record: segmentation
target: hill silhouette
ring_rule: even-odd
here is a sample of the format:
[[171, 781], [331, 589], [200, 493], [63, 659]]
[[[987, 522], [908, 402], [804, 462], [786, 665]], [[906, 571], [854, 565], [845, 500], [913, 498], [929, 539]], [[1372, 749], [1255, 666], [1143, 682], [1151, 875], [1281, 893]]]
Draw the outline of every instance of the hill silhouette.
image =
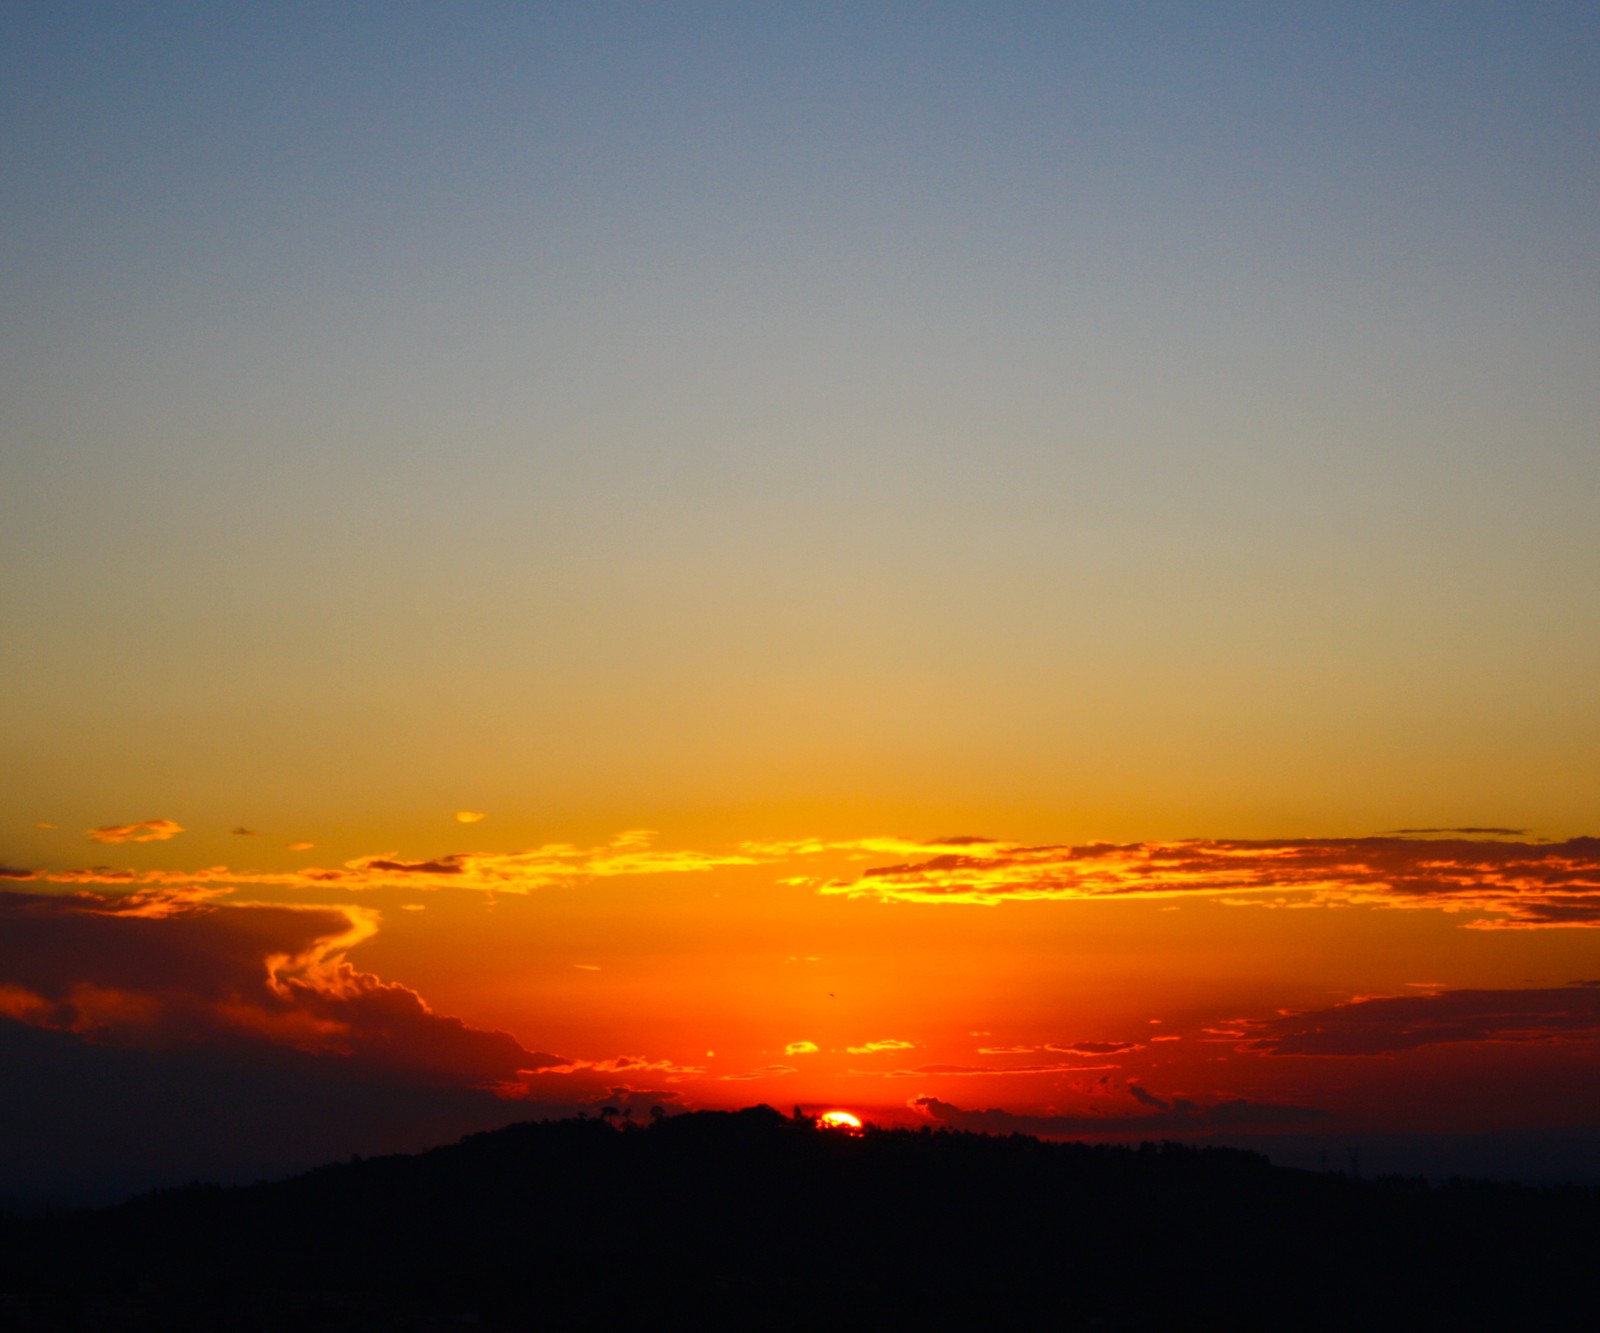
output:
[[711, 1328], [1336, 1329], [1590, 1328], [1600, 1291], [1600, 1195], [1589, 1189], [1354, 1178], [1276, 1168], [1252, 1152], [1171, 1144], [1112, 1147], [946, 1131], [872, 1130], [854, 1137], [758, 1107], [660, 1117], [647, 1127], [596, 1119], [522, 1123], [417, 1155], [350, 1161], [270, 1184], [166, 1190], [92, 1213], [5, 1223], [0, 1238], [0, 1318], [19, 1328], [379, 1328], [618, 1329], [640, 1323]]

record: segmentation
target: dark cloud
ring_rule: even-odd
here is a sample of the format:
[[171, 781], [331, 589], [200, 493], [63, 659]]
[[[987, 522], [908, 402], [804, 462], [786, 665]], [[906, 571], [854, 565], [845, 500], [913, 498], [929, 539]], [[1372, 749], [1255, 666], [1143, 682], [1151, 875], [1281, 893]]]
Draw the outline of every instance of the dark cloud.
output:
[[1469, 836], [1525, 837], [1530, 833], [1528, 829], [1485, 826], [1464, 826], [1447, 828], [1405, 828], [1388, 831], [1394, 836], [1464, 835]]
[[1134, 1052], [1144, 1048], [1142, 1043], [1115, 1041], [1086, 1041], [1060, 1045], [1048, 1044], [1042, 1048], [1047, 1051], [1084, 1056], [1104, 1056]]
[[1140, 1104], [1160, 1110], [1165, 1111], [1172, 1109], [1169, 1103], [1157, 1097], [1149, 1092], [1136, 1082], [1130, 1082], [1127, 1086], [1127, 1090]]
[[0, 1010], [38, 1026], [75, 1032], [93, 1042], [154, 1048], [203, 1041], [258, 1040], [344, 1056], [453, 1081], [487, 1083], [514, 1076], [518, 1070], [562, 1063], [561, 1057], [529, 1051], [508, 1034], [480, 1030], [433, 1011], [415, 991], [359, 970], [347, 961], [346, 951], [377, 931], [377, 916], [369, 908], [324, 906], [218, 905], [202, 894], [46, 895], [0, 892]]
[[256, 836], [258, 831], [242, 826], [236, 826], [231, 831], [234, 836]]
[[[220, 905], [203, 889], [180, 892], [37, 894], [0, 891], [0, 1040], [8, 1088], [0, 1121], [0, 1190], [32, 1188], [43, 1177], [129, 1179], [132, 1168], [203, 1174], [297, 1164], [338, 1153], [414, 1146], [526, 1115], [499, 1095], [522, 1072], [564, 1064], [561, 1056], [528, 1050], [508, 1034], [477, 1029], [432, 1009], [417, 992], [355, 968], [345, 954], [378, 929], [375, 911], [349, 906]], [[108, 1144], [129, 1155], [120, 1168]]]
[[1300, 1012], [1240, 1025], [1245, 1037], [1244, 1048], [1268, 1055], [1331, 1056], [1381, 1056], [1431, 1045], [1471, 1042], [1532, 1043], [1562, 1043], [1600, 1040], [1600, 990], [1591, 982], [1558, 988], [1513, 990], [1448, 990], [1435, 993], [1361, 999], [1322, 1010]]
[[1019, 1065], [969, 1065], [938, 1063], [875, 1072], [885, 1077], [902, 1078], [925, 1076], [990, 1077], [1054, 1074], [1118, 1068], [1116, 1065], [1096, 1064], [1092, 1065], [1053, 1063], [1038, 1063]]
[[1000, 1109], [966, 1110], [932, 1096], [915, 1097], [907, 1104], [935, 1122], [952, 1128], [997, 1134], [1016, 1133], [1057, 1137], [1090, 1135], [1165, 1136], [1301, 1125], [1327, 1119], [1329, 1113], [1313, 1108], [1236, 1099], [1202, 1105], [1183, 1099], [1166, 1101], [1131, 1084], [1127, 1088], [1142, 1105], [1152, 1108], [1151, 1112], [1122, 1115], [1024, 1115]]
[[458, 854], [451, 856], [426, 861], [408, 862], [389, 859], [371, 858], [361, 861], [361, 868], [365, 870], [405, 874], [446, 875], [463, 873], [463, 866]]

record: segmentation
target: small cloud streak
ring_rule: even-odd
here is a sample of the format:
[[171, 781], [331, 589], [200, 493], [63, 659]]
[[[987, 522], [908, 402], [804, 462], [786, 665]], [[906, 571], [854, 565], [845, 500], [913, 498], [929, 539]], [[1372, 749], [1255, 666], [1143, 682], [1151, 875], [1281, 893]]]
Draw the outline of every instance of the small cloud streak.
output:
[[786, 1056], [792, 1056], [818, 1053], [819, 1049], [816, 1043], [806, 1040], [792, 1041], [786, 1045], [784, 1052]]
[[967, 1110], [929, 1095], [913, 1097], [906, 1105], [934, 1122], [951, 1128], [996, 1134], [1020, 1133], [1045, 1136], [1116, 1135], [1159, 1135], [1290, 1128], [1327, 1120], [1328, 1113], [1320, 1109], [1237, 1098], [1204, 1105], [1185, 1099], [1164, 1100], [1129, 1084], [1129, 1091], [1148, 1112], [1118, 1116], [1040, 1115], [1017, 1114], [1001, 1109]]
[[485, 812], [462, 809], [455, 812], [455, 820], [462, 824], [476, 824], [483, 821], [487, 817]]
[[992, 1055], [1050, 1053], [1082, 1056], [1086, 1057], [1115, 1055], [1135, 1052], [1144, 1048], [1144, 1043], [1126, 1042], [1101, 1042], [1085, 1041], [1065, 1044], [1046, 1043], [1038, 1046], [1017, 1045], [982, 1047], [978, 1048], [978, 1054]]
[[90, 841], [105, 844], [141, 843], [168, 840], [185, 831], [181, 825], [170, 819], [158, 818], [122, 825], [101, 826], [87, 830], [86, 835]]
[[913, 1048], [915, 1043], [908, 1041], [896, 1039], [881, 1039], [867, 1042], [858, 1046], [850, 1046], [846, 1048], [848, 1053], [858, 1055], [889, 1051], [907, 1050]]
[[[1120, 1065], [1103, 1063], [1091, 1064], [1040, 1063], [1004, 1066], [994, 1065], [965, 1065], [943, 1063], [873, 1072], [885, 1077], [896, 1078], [931, 1077], [1000, 1077], [1054, 1075], [1118, 1069]], [[857, 1074], [865, 1071], [850, 1071]]]

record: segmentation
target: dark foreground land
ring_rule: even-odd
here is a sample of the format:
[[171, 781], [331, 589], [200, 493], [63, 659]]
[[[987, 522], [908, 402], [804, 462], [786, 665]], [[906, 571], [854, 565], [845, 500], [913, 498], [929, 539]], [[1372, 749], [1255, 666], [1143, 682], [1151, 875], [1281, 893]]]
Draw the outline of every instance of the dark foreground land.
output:
[[0, 1327], [22, 1329], [573, 1330], [629, 1328], [762, 1329], [1364, 1330], [1591, 1329], [1600, 1324], [1600, 1196], [1593, 1190], [1352, 1178], [1279, 1169], [1252, 1153], [1164, 1144], [1121, 1149], [947, 1132], [873, 1131], [851, 1138], [765, 1109], [674, 1116], [635, 1130], [592, 1119], [520, 1124], [416, 1156], [353, 1161], [269, 1185], [165, 1191], [97, 1212], [0, 1224]]

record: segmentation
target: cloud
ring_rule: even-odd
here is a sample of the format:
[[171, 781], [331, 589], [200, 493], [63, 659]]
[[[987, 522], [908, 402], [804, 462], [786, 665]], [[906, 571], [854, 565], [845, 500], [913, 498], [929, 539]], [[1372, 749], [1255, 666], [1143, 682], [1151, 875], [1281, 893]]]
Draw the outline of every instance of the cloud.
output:
[[123, 893], [0, 893], [0, 1067], [6, 1070], [7, 1095], [0, 1098], [0, 1190], [102, 1202], [130, 1190], [200, 1178], [246, 1180], [310, 1166], [348, 1153], [410, 1151], [520, 1117], [494, 1090], [522, 1070], [562, 1063], [562, 1057], [530, 1050], [506, 1033], [478, 1029], [436, 1011], [415, 991], [356, 968], [346, 956], [379, 929], [378, 913], [360, 906], [222, 904], [221, 889], [192, 886]]
[[1454, 835], [1508, 837], [1526, 837], [1530, 831], [1526, 829], [1488, 826], [1465, 826], [1445, 828], [1404, 828], [1389, 831], [1396, 836], [1419, 836]]
[[[165, 869], [133, 870], [101, 866], [52, 871], [42, 876], [53, 883], [73, 885], [168, 886], [199, 884], [325, 890], [329, 889], [358, 890], [398, 886], [419, 890], [456, 888], [508, 893], [527, 893], [549, 887], [618, 876], [701, 873], [726, 867], [758, 864], [757, 859], [743, 852], [709, 852], [650, 848], [650, 830], [631, 830], [603, 846], [585, 847], [554, 843], [521, 852], [459, 852], [412, 861], [393, 854], [368, 855], [347, 860], [339, 867], [312, 866], [293, 870], [235, 870], [223, 865], [188, 871]], [[290, 844], [292, 850], [310, 849], [311, 843]]]
[[884, 1077], [899, 1078], [922, 1077], [992, 1077], [1059, 1074], [1116, 1069], [1122, 1067], [1114, 1064], [1078, 1064], [1044, 1063], [1005, 1066], [985, 1065], [965, 1065], [942, 1063], [874, 1072]]
[[1169, 1135], [1299, 1126], [1328, 1119], [1328, 1112], [1313, 1108], [1238, 1098], [1202, 1105], [1181, 1098], [1169, 1102], [1146, 1093], [1135, 1098], [1153, 1111], [1122, 1116], [1040, 1115], [1018, 1114], [1002, 1109], [966, 1110], [927, 1094], [910, 1099], [907, 1105], [936, 1123], [957, 1129], [996, 1134], [1020, 1133], [1055, 1137], [1093, 1135]]
[[1043, 1052], [1084, 1056], [1105, 1056], [1135, 1052], [1144, 1048], [1144, 1044], [1124, 1041], [1106, 1042], [1083, 1041], [1063, 1044], [1048, 1043], [1037, 1046], [1018, 1045], [979, 1047], [977, 1053], [986, 1055], [1031, 1054]]
[[1246, 1039], [1242, 1048], [1266, 1055], [1331, 1056], [1381, 1056], [1432, 1045], [1478, 1042], [1551, 1044], [1600, 1040], [1600, 986], [1587, 982], [1559, 988], [1508, 990], [1448, 990], [1431, 993], [1358, 999], [1326, 1009], [1299, 1012], [1237, 1025], [1236, 1031]]
[[1168, 1102], [1155, 1096], [1142, 1087], [1139, 1083], [1130, 1081], [1127, 1085], [1127, 1090], [1132, 1097], [1141, 1104], [1163, 1111], [1169, 1111], [1173, 1108]]
[[575, 1074], [591, 1073], [608, 1075], [649, 1073], [666, 1075], [670, 1080], [702, 1076], [706, 1071], [703, 1067], [680, 1065], [670, 1060], [633, 1056], [620, 1056], [597, 1060], [555, 1060], [536, 1068], [520, 1071], [522, 1075], [569, 1077]]
[[167, 840], [186, 830], [171, 819], [157, 818], [119, 826], [115, 825], [97, 827], [88, 830], [86, 836], [91, 841], [107, 844], [138, 843]]
[[1502, 840], [1375, 837], [1354, 839], [1231, 840], [1032, 846], [999, 842], [864, 870], [858, 879], [821, 884], [823, 894], [923, 903], [997, 904], [1008, 901], [1217, 896], [1242, 904], [1292, 896], [1321, 905], [1364, 904], [1485, 914], [1502, 919], [1469, 923], [1483, 928], [1600, 927], [1600, 839], [1581, 837], [1554, 844]]
[[816, 1043], [806, 1040], [801, 1040], [788, 1043], [785, 1048], [785, 1056], [791, 1056], [818, 1053], [819, 1049]]
[[92, 867], [43, 873], [54, 884], [147, 886], [193, 884], [359, 890], [400, 885], [415, 889], [520, 893], [622, 876], [696, 874], [830, 854], [858, 860], [889, 856], [903, 859], [865, 868], [853, 879], [789, 876], [780, 883], [808, 886], [825, 895], [918, 903], [997, 905], [1006, 901], [1206, 898], [1230, 905], [1335, 907], [1355, 904], [1464, 913], [1474, 929], [1600, 927], [1600, 839], [1583, 837], [1552, 843], [1466, 837], [1248, 840], [1028, 845], [962, 836], [933, 842], [894, 837], [739, 844], [733, 851], [655, 848], [650, 830], [631, 830], [598, 847], [554, 843], [519, 852], [456, 852], [414, 859], [388, 853], [356, 857], [333, 867], [310, 866], [294, 870], [234, 870], [221, 866], [189, 871]]
[[915, 1043], [897, 1039], [881, 1039], [867, 1042], [858, 1046], [847, 1046], [847, 1051], [851, 1054], [869, 1054], [884, 1051], [906, 1050], [914, 1047]]
[[236, 836], [256, 836], [258, 831], [242, 826], [232, 828], [231, 833]]
[[0, 976], [7, 978], [7, 1015], [34, 1026], [75, 1034], [92, 1043], [154, 1049], [189, 1044], [276, 1044], [455, 1083], [484, 1084], [562, 1058], [528, 1051], [506, 1033], [481, 1030], [435, 1012], [417, 992], [355, 968], [346, 953], [378, 932], [378, 913], [358, 906], [217, 904], [218, 889], [196, 888], [118, 894], [81, 893], [61, 896], [0, 892]]
[[455, 812], [455, 819], [461, 824], [476, 824], [486, 819], [486, 812], [463, 809]]

